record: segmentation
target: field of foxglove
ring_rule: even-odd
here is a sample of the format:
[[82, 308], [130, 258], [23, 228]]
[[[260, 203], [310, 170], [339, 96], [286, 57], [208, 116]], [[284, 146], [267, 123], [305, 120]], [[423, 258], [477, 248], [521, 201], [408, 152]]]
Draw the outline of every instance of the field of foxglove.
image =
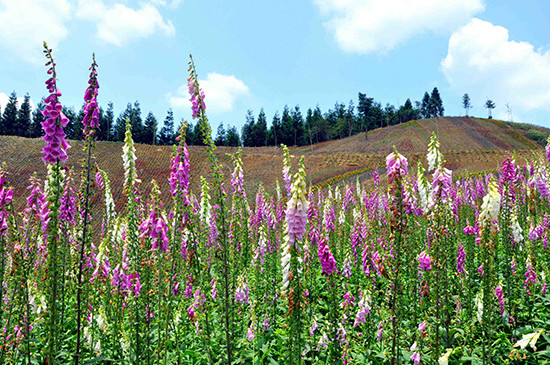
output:
[[[69, 147], [63, 129], [68, 121], [61, 111], [61, 94], [56, 85], [56, 66], [49, 48], [45, 47], [49, 77], [45, 112], [43, 161], [48, 172], [46, 181], [30, 178], [26, 209], [14, 211], [8, 175], [0, 168], [0, 363], [5, 364], [337, 364], [534, 364], [550, 362], [550, 294], [547, 289], [550, 263], [548, 236], [550, 229], [550, 140], [544, 156], [535, 157], [530, 165], [518, 166], [512, 156], [504, 160], [494, 175], [453, 180], [434, 133], [429, 147], [426, 166], [408, 167], [407, 159], [396, 150], [386, 158], [387, 186], [382, 186], [374, 169], [375, 188], [365, 192], [360, 185], [332, 186], [312, 192], [307, 185], [303, 161], [293, 175], [290, 152], [285, 148], [282, 176], [285, 185], [274, 196], [245, 190], [240, 151], [233, 155], [234, 173], [226, 180], [216, 154], [206, 113], [205, 94], [201, 91], [192, 59], [189, 65], [189, 91], [194, 117], [201, 126], [213, 174], [197, 192], [189, 189], [189, 177], [193, 172], [183, 133], [169, 163], [172, 204], [164, 207], [155, 184], [150, 192], [141, 191], [129, 123], [123, 150], [125, 208], [116, 211], [108, 175], [94, 161], [94, 139], [98, 115], [98, 76], [94, 59], [85, 96], [83, 128], [86, 142], [82, 176], [74, 176], [63, 167]], [[91, 200], [100, 194], [104, 214], [92, 216]], [[91, 220], [102, 221], [101, 231], [92, 230]]]

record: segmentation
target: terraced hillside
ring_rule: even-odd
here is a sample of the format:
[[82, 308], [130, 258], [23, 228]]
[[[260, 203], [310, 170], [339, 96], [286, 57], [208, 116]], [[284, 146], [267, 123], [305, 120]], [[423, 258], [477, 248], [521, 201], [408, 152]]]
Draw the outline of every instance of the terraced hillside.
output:
[[[549, 134], [550, 130], [541, 127], [510, 124], [498, 121], [461, 117], [446, 117], [414, 121], [369, 132], [367, 140], [364, 133], [343, 139], [306, 147], [292, 148], [291, 153], [296, 156], [304, 155], [309, 183], [321, 187], [347, 179], [355, 181], [358, 176], [365, 183], [372, 175], [371, 167], [383, 165], [386, 155], [394, 146], [410, 160], [411, 166], [415, 166], [417, 161], [425, 159], [429, 137], [433, 130], [437, 132], [442, 151], [446, 157], [448, 166], [456, 176], [467, 171], [471, 172], [493, 170], [505, 155], [516, 151], [518, 163], [532, 159], [532, 153], [542, 153], [543, 144], [530, 139], [526, 136], [534, 131], [545, 137]], [[9, 183], [14, 186], [15, 200], [18, 208], [25, 203], [29, 176], [36, 170], [39, 178], [44, 179], [45, 168], [41, 161], [42, 140], [5, 136], [0, 136], [0, 163], [5, 162], [9, 173]], [[282, 149], [274, 147], [243, 148], [243, 158], [246, 189], [251, 197], [261, 184], [267, 192], [274, 192], [277, 179], [282, 181]], [[136, 145], [138, 175], [142, 181], [141, 191], [149, 193], [152, 178], [159, 184], [163, 196], [168, 197], [168, 182], [171, 147], [163, 146]], [[114, 197], [119, 207], [124, 197], [122, 191], [123, 179], [122, 154], [122, 142], [98, 142], [94, 152], [98, 166], [107, 172], [110, 177]], [[190, 146], [191, 167], [191, 189], [197, 191], [201, 175], [208, 177], [210, 172], [204, 147]], [[71, 145], [67, 167], [73, 168], [76, 179], [84, 155], [82, 141], [70, 141]], [[217, 151], [226, 171], [226, 176], [230, 176], [232, 168], [231, 160], [226, 154], [236, 152], [236, 148], [220, 147]], [[99, 201], [98, 194], [95, 199]]]

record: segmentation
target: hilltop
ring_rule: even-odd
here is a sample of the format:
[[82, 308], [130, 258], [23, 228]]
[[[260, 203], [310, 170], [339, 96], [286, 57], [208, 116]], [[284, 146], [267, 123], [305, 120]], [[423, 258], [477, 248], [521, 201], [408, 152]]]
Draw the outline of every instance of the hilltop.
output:
[[[457, 175], [466, 171], [473, 172], [495, 169], [504, 156], [515, 150], [519, 164], [532, 159], [532, 153], [541, 153], [550, 130], [542, 127], [484, 119], [463, 117], [441, 117], [429, 119], [411, 121], [404, 124], [391, 126], [368, 132], [367, 139], [364, 133], [315, 145], [291, 148], [291, 154], [298, 157], [304, 155], [309, 183], [325, 185], [329, 182], [338, 181], [343, 177], [359, 178], [363, 181], [371, 177], [370, 167], [382, 165], [394, 146], [410, 160], [410, 166], [415, 166], [417, 160], [424, 160], [431, 132], [436, 131], [449, 168]], [[13, 186], [17, 209], [25, 203], [29, 177], [36, 171], [39, 178], [44, 179], [45, 167], [41, 160], [42, 140], [8, 136], [0, 136], [0, 163], [7, 162], [8, 182]], [[245, 184], [249, 197], [253, 197], [260, 185], [270, 193], [275, 191], [276, 180], [282, 181], [282, 149], [275, 147], [243, 148]], [[136, 144], [138, 178], [142, 180], [141, 191], [148, 195], [152, 179], [156, 180], [166, 201], [169, 195], [168, 177], [172, 147]], [[121, 204], [123, 179], [122, 142], [98, 142], [94, 152], [98, 166], [107, 172], [110, 178], [115, 201]], [[198, 190], [201, 175], [208, 177], [210, 170], [204, 147], [190, 146], [191, 170], [191, 185], [193, 192]], [[74, 168], [73, 177], [78, 181], [84, 156], [82, 141], [70, 141], [72, 147], [69, 151], [68, 168]], [[226, 154], [236, 152], [236, 148], [219, 147], [216, 152], [223, 163], [226, 176], [230, 176], [233, 167], [230, 159]], [[295, 166], [299, 158], [294, 158]], [[95, 201], [100, 199], [97, 195]]]

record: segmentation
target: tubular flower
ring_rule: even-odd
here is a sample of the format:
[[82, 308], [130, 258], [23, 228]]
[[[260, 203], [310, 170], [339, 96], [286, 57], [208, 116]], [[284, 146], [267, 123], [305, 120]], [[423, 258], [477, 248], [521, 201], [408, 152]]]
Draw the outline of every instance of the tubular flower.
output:
[[286, 145], [282, 145], [283, 151], [283, 176], [285, 183], [285, 187], [287, 191], [287, 195], [289, 199], [291, 196], [291, 177], [290, 173], [291, 163], [291, 159], [293, 156], [289, 154], [289, 151]]
[[547, 144], [545, 148], [546, 152], [546, 156], [549, 164], [550, 166], [550, 134], [547, 140]]
[[188, 91], [190, 95], [190, 101], [192, 105], [192, 115], [193, 119], [199, 118], [200, 110], [205, 110], [206, 108], [204, 101], [205, 95], [203, 91], [199, 89], [198, 85], [194, 77], [190, 76], [188, 79]]
[[0, 166], [0, 236], [4, 234], [4, 233], [8, 228], [7, 220], [8, 214], [4, 207], [9, 204], [10, 204], [13, 198], [13, 191], [11, 187], [9, 188], [4, 185], [6, 180], [5, 178], [5, 174], [2, 168]]
[[418, 257], [419, 265], [419, 269], [420, 269], [426, 272], [430, 271], [432, 267], [431, 268], [432, 258], [424, 251], [420, 253]]
[[505, 300], [504, 300], [502, 287], [503, 286], [499, 285], [495, 288], [495, 294], [499, 302], [500, 310], [500, 315], [502, 315], [504, 311]]
[[307, 213], [309, 205], [309, 202], [307, 198], [307, 191], [305, 179], [306, 177], [304, 163], [304, 158], [303, 156], [300, 162], [300, 167], [298, 172], [294, 177], [295, 180], [292, 186], [291, 193], [291, 197], [287, 204], [286, 215], [288, 227], [288, 233], [290, 240], [290, 245], [294, 244], [296, 239], [301, 240], [305, 234], [307, 219]]
[[97, 98], [99, 86], [97, 79], [97, 73], [96, 69], [97, 65], [95, 61], [95, 56], [94, 54], [92, 63], [90, 70], [89, 86], [86, 90], [84, 98], [85, 104], [83, 109], [84, 117], [82, 122], [84, 127], [83, 131], [85, 139], [92, 137], [94, 132], [95, 128], [99, 127], [99, 110], [97, 102]]
[[514, 344], [514, 347], [521, 347], [519, 348], [524, 349], [528, 346], [530, 346], [535, 352], [536, 350], [536, 343], [538, 340], [540, 336], [544, 331], [542, 328], [540, 331], [522, 335], [522, 339], [518, 341]]
[[501, 200], [501, 194], [499, 193], [497, 184], [493, 179], [489, 185], [489, 192], [485, 196], [482, 203], [481, 212], [479, 216], [479, 221], [483, 222], [487, 220], [492, 220], [498, 222]]
[[366, 317], [370, 312], [371, 308], [369, 304], [371, 300], [370, 296], [366, 295], [361, 295], [360, 301], [359, 301], [358, 305], [359, 309], [356, 315], [356, 318], [354, 323], [354, 327], [356, 327], [366, 322]]
[[435, 199], [440, 199], [442, 203], [446, 204], [450, 194], [452, 182], [452, 171], [441, 166], [439, 166], [436, 170], [433, 175], [433, 180], [432, 184], [433, 190], [433, 195]]
[[[282, 272], [283, 283], [281, 291], [282, 295], [286, 294], [289, 285], [290, 279], [290, 263], [291, 255], [289, 241], [289, 235], [285, 234], [282, 240], [281, 249], [281, 263], [283, 274]], [[286, 221], [284, 221], [284, 230], [286, 234], [288, 231], [288, 226]]]
[[465, 274], [466, 272], [465, 268], [464, 267], [466, 253], [465, 252], [464, 247], [460, 242], [459, 244], [457, 254], [457, 261], [456, 266], [457, 272], [460, 276], [460, 274]]
[[131, 126], [128, 118], [126, 121], [126, 128], [125, 137], [122, 156], [123, 160], [124, 174], [125, 178], [124, 183], [124, 188], [128, 188], [128, 185], [133, 186], [137, 178], [137, 175], [135, 165], [136, 157], [134, 144], [131, 131]]
[[241, 147], [239, 147], [235, 156], [232, 156], [235, 167], [231, 177], [231, 184], [234, 194], [237, 193], [245, 198], [246, 198], [246, 193], [244, 189], [244, 181], [243, 166], [241, 154]]
[[189, 189], [189, 173], [190, 169], [189, 154], [186, 143], [184, 141], [182, 146], [178, 146], [174, 151], [171, 162], [169, 182], [171, 195], [175, 198], [181, 193], [183, 197], [183, 202], [186, 206], [190, 204], [188, 195]]
[[440, 145], [437, 139], [435, 132], [432, 132], [432, 134], [428, 148], [427, 161], [428, 159], [428, 170], [431, 171], [442, 166], [443, 162], [443, 157], [439, 150]]
[[511, 218], [511, 225], [512, 235], [513, 241], [517, 244], [521, 243], [524, 239], [523, 235], [523, 231], [517, 219], [517, 215], [512, 215]]
[[431, 194], [429, 194], [429, 185], [427, 180], [424, 174], [425, 171], [423, 167], [421, 162], [419, 160], [418, 164], [417, 181], [417, 187], [421, 205], [423, 212], [427, 212], [429, 208], [433, 205], [433, 198]]
[[501, 165], [499, 169], [500, 174], [503, 176], [504, 180], [513, 183], [517, 182], [519, 175], [518, 177], [519, 172], [515, 162], [516, 161], [508, 157], [501, 163]]
[[65, 163], [68, 157], [66, 151], [71, 147], [65, 139], [66, 135], [63, 128], [67, 126], [69, 120], [62, 111], [63, 107], [59, 101], [61, 94], [56, 85], [56, 78], [55, 63], [51, 54], [51, 50], [47, 48], [46, 42], [44, 44], [46, 56], [49, 59], [45, 66], [50, 66], [48, 73], [52, 77], [45, 82], [50, 95], [44, 101], [47, 105], [42, 113], [45, 119], [41, 124], [45, 134], [42, 138], [47, 144], [43, 148], [43, 162], [47, 164], [55, 164], [58, 162]]
[[395, 181], [396, 176], [402, 176], [407, 174], [408, 163], [406, 158], [402, 155], [395, 151], [386, 157], [386, 162], [388, 178], [388, 183], [390, 184]]
[[318, 254], [322, 269], [323, 274], [329, 276], [337, 270], [336, 265], [336, 261], [334, 258], [326, 241], [328, 241], [324, 237], [320, 239], [318, 246]]

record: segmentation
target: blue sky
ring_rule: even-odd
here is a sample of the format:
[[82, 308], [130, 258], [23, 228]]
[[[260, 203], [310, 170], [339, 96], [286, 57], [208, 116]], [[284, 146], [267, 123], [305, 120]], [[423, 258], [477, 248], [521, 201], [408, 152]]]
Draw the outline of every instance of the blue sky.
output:
[[28, 91], [35, 103], [46, 94], [44, 83], [47, 77], [41, 49], [43, 39], [54, 49], [63, 104], [81, 107], [93, 51], [99, 65], [100, 103], [104, 106], [112, 100], [116, 116], [131, 102], [139, 99], [143, 115], [151, 110], [161, 122], [171, 106], [178, 121], [190, 117], [186, 84], [188, 55], [192, 52], [206, 97], [207, 109], [214, 131], [220, 121], [241, 128], [248, 108], [257, 113], [263, 106], [270, 124], [274, 112], [299, 104], [304, 115], [308, 107], [320, 106], [324, 112], [337, 101], [357, 103], [357, 92], [363, 92], [384, 104], [401, 105], [409, 97], [413, 102], [435, 87], [440, 90], [447, 115], [463, 115], [462, 95], [469, 92], [473, 106], [470, 115], [488, 116], [483, 106], [488, 97], [496, 102], [494, 117], [509, 119], [505, 105], [509, 104], [513, 119], [550, 127], [550, 1], [491, 0], [316, 0], [296, 1], [148, 0], [0, 0], [0, 103], [2, 107], [13, 89], [21, 97]]

